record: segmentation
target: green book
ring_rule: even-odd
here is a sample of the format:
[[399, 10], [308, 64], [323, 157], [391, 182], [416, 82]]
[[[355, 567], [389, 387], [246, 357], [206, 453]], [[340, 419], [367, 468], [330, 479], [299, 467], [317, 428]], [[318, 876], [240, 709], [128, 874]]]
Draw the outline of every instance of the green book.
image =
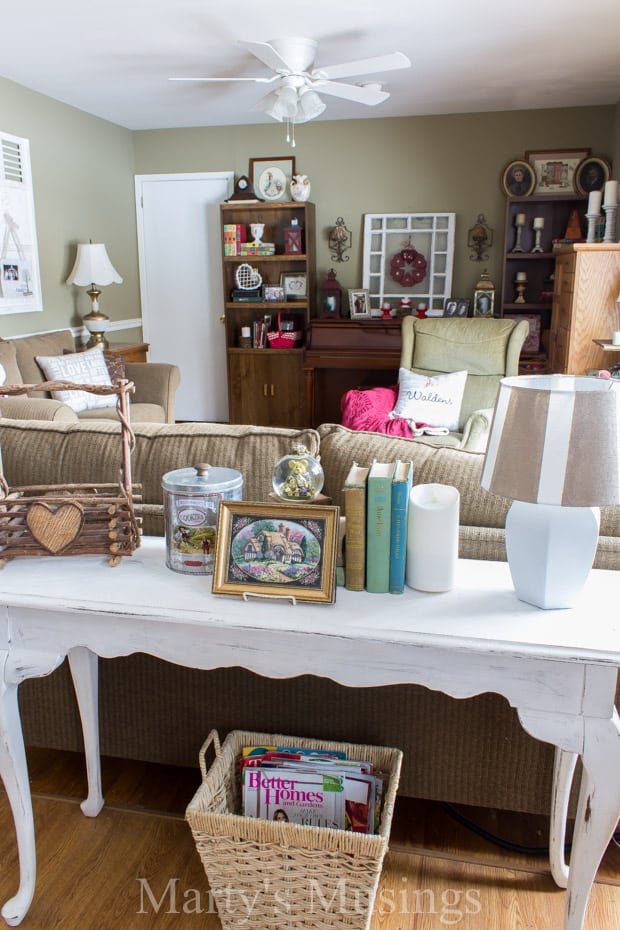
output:
[[367, 517], [366, 550], [366, 591], [373, 593], [389, 593], [391, 522], [391, 505], [392, 485], [395, 463], [381, 463], [373, 461], [367, 478]]

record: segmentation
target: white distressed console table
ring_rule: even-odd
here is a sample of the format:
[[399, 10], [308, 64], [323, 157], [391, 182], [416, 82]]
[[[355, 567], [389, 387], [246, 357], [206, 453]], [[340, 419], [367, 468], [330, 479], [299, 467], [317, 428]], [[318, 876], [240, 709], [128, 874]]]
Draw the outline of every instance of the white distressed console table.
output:
[[[456, 588], [445, 594], [424, 594], [408, 589], [399, 597], [338, 589], [336, 605], [326, 606], [212, 596], [210, 577], [182, 575], [166, 569], [163, 539], [144, 539], [141, 549], [112, 569], [101, 556], [17, 559], [0, 571], [0, 662], [2, 670], [0, 709], [0, 771], [13, 811], [19, 852], [20, 882], [18, 893], [3, 905], [2, 915], [9, 926], [21, 923], [34, 895], [36, 860], [32, 807], [17, 697], [18, 685], [25, 679], [51, 673], [68, 655], [83, 724], [89, 788], [82, 810], [94, 817], [103, 807], [99, 761], [97, 658], [144, 652], [180, 665], [203, 669], [237, 666], [274, 678], [311, 674], [327, 677], [350, 687], [416, 683], [461, 699], [489, 691], [503, 695], [517, 711], [528, 733], [557, 747], [551, 823], [551, 869], [557, 884], [567, 888], [564, 930], [582, 930], [592, 881], [620, 814], [620, 726], [614, 700], [620, 645], [618, 617], [620, 573], [594, 571], [575, 609], [543, 611], [516, 600], [506, 563], [460, 561]], [[580, 755], [583, 769], [570, 869], [563, 863], [564, 827], [573, 763]]]

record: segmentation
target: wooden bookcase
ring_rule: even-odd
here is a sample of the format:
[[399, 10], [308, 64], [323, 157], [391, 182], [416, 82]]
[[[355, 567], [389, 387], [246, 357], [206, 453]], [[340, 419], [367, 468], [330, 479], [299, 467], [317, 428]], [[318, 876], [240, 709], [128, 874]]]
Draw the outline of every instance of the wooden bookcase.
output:
[[[577, 209], [582, 232], [585, 237], [587, 226], [585, 218], [586, 199], [580, 195], [568, 193], [564, 195], [537, 195], [508, 198], [506, 206], [503, 271], [500, 316], [525, 315], [532, 318], [531, 328], [535, 327], [540, 333], [538, 349], [530, 349], [527, 343], [521, 356], [545, 356], [551, 338], [553, 287], [556, 260], [552, 242], [564, 238], [571, 211]], [[515, 216], [525, 213], [525, 224], [522, 231], [521, 244], [524, 251], [518, 252], [513, 251], [516, 241]], [[542, 217], [544, 221], [541, 239], [542, 252], [532, 252], [536, 240], [533, 225], [534, 217]], [[520, 272], [528, 275], [524, 293], [525, 302], [517, 302], [516, 275]]]
[[[238, 203], [230, 202], [220, 206], [224, 300], [224, 315], [227, 361], [230, 422], [269, 426], [302, 427], [306, 425], [304, 370], [304, 351], [307, 339], [309, 321], [315, 314], [315, 209], [313, 203], [279, 202]], [[306, 274], [306, 298], [293, 300], [240, 302], [232, 299], [236, 284], [235, 275], [240, 263], [248, 263], [260, 273], [263, 286], [280, 286], [282, 273]], [[276, 328], [278, 318], [293, 322], [294, 328], [302, 333], [302, 339], [295, 348], [250, 348], [241, 346], [241, 327], [253, 327], [254, 322], [263, 320], [266, 315], [271, 315], [272, 328]], [[224, 256], [224, 226], [230, 224], [245, 225], [249, 242], [252, 238], [249, 226], [253, 223], [264, 223], [262, 242], [275, 244], [275, 255]], [[303, 252], [285, 254], [285, 229], [291, 226], [294, 218], [303, 231]]]

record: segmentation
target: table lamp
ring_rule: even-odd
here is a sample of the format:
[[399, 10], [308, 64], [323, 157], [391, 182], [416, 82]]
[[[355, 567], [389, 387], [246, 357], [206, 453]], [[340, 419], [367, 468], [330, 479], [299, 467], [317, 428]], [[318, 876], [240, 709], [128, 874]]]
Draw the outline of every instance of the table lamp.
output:
[[105, 335], [109, 325], [109, 317], [100, 311], [98, 301], [101, 292], [100, 287], [115, 283], [122, 283], [123, 279], [115, 270], [109, 258], [104, 243], [78, 243], [75, 263], [66, 283], [81, 286], [91, 285], [87, 292], [91, 298], [92, 304], [91, 311], [83, 317], [83, 321], [90, 334], [90, 338], [87, 344], [88, 348], [99, 344], [104, 348], [108, 348], [108, 342]]
[[519, 599], [542, 608], [560, 608], [573, 606], [590, 572], [597, 548], [601, 505], [614, 505], [620, 503], [620, 383], [611, 379], [565, 375], [534, 375], [504, 378], [500, 383], [481, 479], [482, 488], [513, 501], [506, 519], [506, 551], [515, 591]]

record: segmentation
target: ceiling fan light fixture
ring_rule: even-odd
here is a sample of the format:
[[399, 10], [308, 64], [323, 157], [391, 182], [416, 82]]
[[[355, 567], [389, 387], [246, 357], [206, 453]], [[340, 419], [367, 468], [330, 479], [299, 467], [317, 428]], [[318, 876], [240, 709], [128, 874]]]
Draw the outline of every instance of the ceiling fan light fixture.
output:
[[298, 122], [309, 121], [318, 117], [326, 110], [326, 105], [315, 91], [306, 87], [302, 87], [299, 92]]

